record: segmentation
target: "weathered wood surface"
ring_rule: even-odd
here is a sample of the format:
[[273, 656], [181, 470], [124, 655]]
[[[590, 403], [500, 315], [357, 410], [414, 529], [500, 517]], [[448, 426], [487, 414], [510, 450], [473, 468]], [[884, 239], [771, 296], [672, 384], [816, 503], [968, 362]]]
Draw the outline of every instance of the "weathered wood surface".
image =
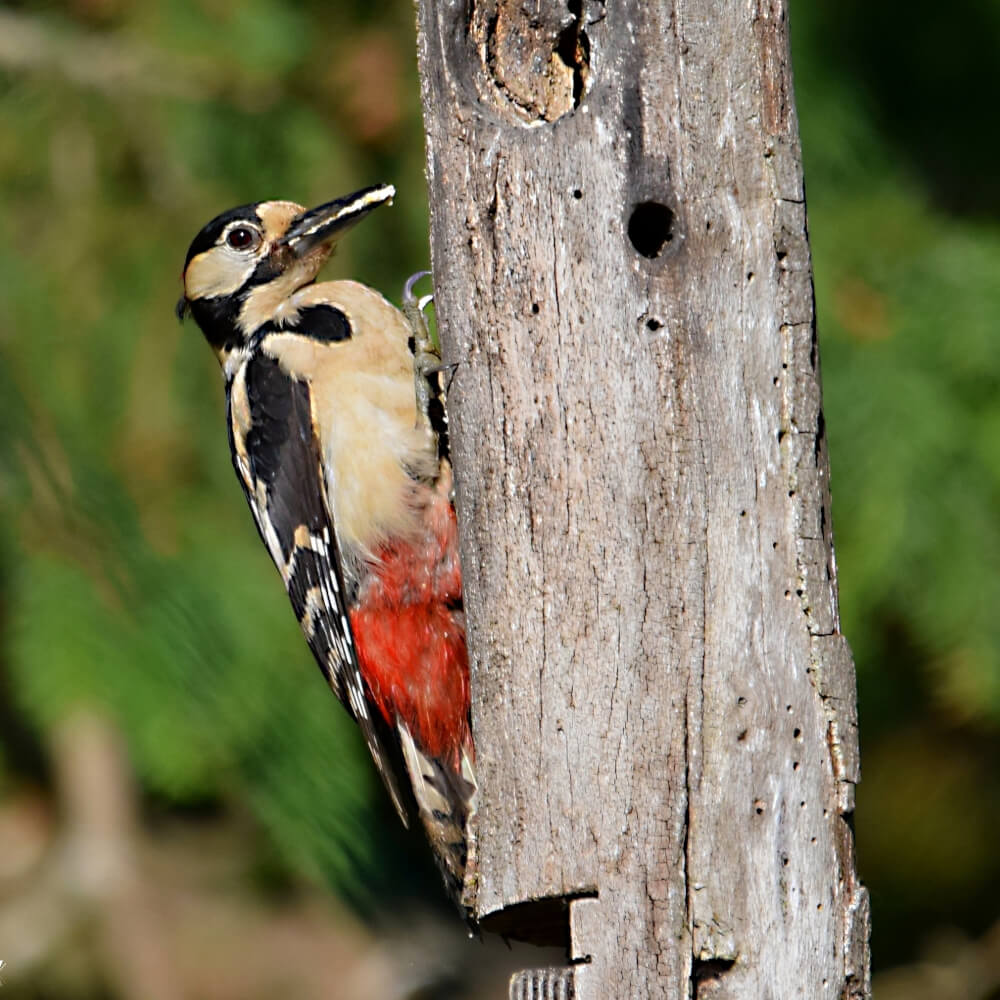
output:
[[481, 779], [476, 910], [483, 917], [544, 896], [570, 899], [572, 973], [524, 978], [511, 987], [516, 996], [793, 998], [860, 997], [868, 993], [868, 898], [856, 878], [849, 821], [858, 769], [853, 663], [839, 628], [809, 250], [783, 0], [622, 0], [618, 3], [481, 0], [424, 0], [418, 5], [419, 57], [427, 134], [436, 306], [446, 359], [460, 362], [449, 394], [473, 676], [473, 718]]

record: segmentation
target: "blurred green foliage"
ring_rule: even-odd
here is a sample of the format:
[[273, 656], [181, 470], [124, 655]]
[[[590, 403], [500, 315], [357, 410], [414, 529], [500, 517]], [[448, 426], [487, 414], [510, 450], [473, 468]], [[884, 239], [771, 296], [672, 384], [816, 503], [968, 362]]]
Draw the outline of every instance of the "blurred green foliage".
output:
[[171, 803], [200, 803], [221, 797], [248, 801], [294, 866], [360, 896], [374, 851], [372, 810], [383, 807], [355, 729], [328, 694], [292, 619], [233, 476], [223, 421], [223, 394], [217, 364], [193, 324], [180, 327], [172, 314], [186, 245], [205, 221], [234, 204], [275, 196], [315, 204], [384, 177], [401, 188], [397, 206], [347, 240], [336, 268], [387, 289], [400, 288], [407, 274], [427, 265], [423, 156], [410, 10], [405, 4], [347, 5], [335, 23], [321, 3], [80, 0], [63, 4], [27, 3], [0, 12], [0, 284], [0, 468], [3, 673], [14, 700], [1, 713], [23, 721], [17, 737], [4, 721], [4, 754], [23, 759], [56, 719], [81, 702], [99, 703], [116, 715], [149, 793]]
[[[856, 816], [859, 868], [873, 895], [873, 953], [877, 967], [912, 954], [936, 926], [951, 925], [977, 933], [1000, 916], [995, 889], [1000, 882], [1000, 860], [992, 847], [1000, 821], [1000, 504], [1000, 207], [994, 173], [1000, 139], [992, 127], [994, 87], [982, 85], [987, 65], [979, 57], [1000, 47], [1000, 5], [980, 0], [957, 0], [946, 12], [923, 0], [906, 8], [849, 0], [841, 5], [793, 3], [792, 39], [815, 271], [843, 630], [853, 645], [858, 669], [863, 773]], [[953, 49], [942, 41], [956, 25], [966, 43]]]
[[[293, 867], [354, 894], [371, 879], [373, 809], [384, 807], [355, 731], [325, 692], [258, 540], [229, 464], [217, 366], [192, 323], [179, 328], [172, 314], [185, 247], [202, 222], [231, 205], [273, 196], [313, 204], [380, 179], [398, 184], [398, 203], [348, 239], [334, 268], [390, 290], [427, 263], [425, 194], [411, 6], [403, 0], [340, 3], [335, 18], [320, 0], [23, 0], [0, 10], [0, 503], [0, 790], [44, 770], [42, 748], [51, 722], [82, 700], [115, 712], [149, 794], [177, 804], [236, 799], [250, 804]], [[1000, 780], [996, 772], [1000, 702], [1000, 366], [994, 333], [1000, 311], [1000, 238], [992, 118], [981, 76], [991, 62], [940, 45], [930, 0], [913, 4], [905, 43], [897, 16], [852, 0], [838, 5], [792, 3], [793, 46], [815, 261], [844, 628], [858, 656], [865, 774], [857, 819], [861, 871], [873, 889], [877, 962], [909, 953], [916, 929], [949, 922], [974, 929], [995, 918], [1000, 864], [990, 845], [1000, 820]], [[1000, 51], [1000, 9], [985, 0], [954, 3], [977, 53]]]

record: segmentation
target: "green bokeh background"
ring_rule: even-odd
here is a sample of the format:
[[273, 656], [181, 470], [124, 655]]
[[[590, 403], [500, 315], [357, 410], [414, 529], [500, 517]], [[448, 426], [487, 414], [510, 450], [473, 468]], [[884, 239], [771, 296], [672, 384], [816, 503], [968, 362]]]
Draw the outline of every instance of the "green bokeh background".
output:
[[[376, 181], [391, 180], [401, 192], [395, 205], [346, 240], [334, 268], [392, 292], [429, 260], [412, 7], [404, 0], [327, 4], [311, 0], [26, 0], [0, 5], [0, 704], [0, 797], [47, 778], [46, 733], [80, 702], [101, 705], [120, 725], [147, 798], [165, 808], [237, 805], [251, 810], [275, 844], [283, 866], [359, 903], [391, 883], [377, 835], [388, 814], [355, 731], [326, 696], [252, 524], [230, 466], [217, 366], [192, 323], [180, 328], [172, 314], [185, 247], [200, 224], [230, 205], [275, 196], [312, 204]], [[945, 16], [928, 0], [902, 6], [792, 1], [793, 54], [813, 245], [844, 631], [855, 649], [859, 676], [864, 778], [856, 817], [860, 869], [873, 894], [875, 967], [915, 960], [930, 934], [949, 926], [977, 936], [997, 920], [1000, 685], [1000, 365], [995, 334], [1000, 310], [1000, 192], [991, 73], [1000, 44], [1000, 4], [957, 0]]]

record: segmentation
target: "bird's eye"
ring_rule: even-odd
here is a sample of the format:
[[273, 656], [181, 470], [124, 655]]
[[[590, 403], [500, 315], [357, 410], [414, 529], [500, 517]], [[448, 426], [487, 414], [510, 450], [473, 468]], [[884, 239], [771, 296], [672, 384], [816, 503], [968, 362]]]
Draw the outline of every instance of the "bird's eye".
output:
[[226, 241], [229, 247], [240, 251], [244, 250], [253, 249], [260, 243], [260, 235], [255, 229], [245, 226], [238, 226], [230, 230], [226, 237]]

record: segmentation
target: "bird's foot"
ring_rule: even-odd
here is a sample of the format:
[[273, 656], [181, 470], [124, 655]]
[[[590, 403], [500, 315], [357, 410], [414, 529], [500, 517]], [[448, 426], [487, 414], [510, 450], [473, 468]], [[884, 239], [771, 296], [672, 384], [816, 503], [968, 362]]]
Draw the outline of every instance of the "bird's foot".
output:
[[413, 338], [414, 371], [418, 416], [425, 424], [433, 426], [435, 422], [431, 414], [432, 400], [441, 395], [440, 379], [436, 377], [443, 369], [439, 348], [431, 334], [425, 311], [434, 298], [433, 293], [418, 298], [414, 293], [414, 286], [424, 278], [430, 276], [430, 271], [421, 271], [411, 276], [404, 285], [403, 296], [403, 307]]

